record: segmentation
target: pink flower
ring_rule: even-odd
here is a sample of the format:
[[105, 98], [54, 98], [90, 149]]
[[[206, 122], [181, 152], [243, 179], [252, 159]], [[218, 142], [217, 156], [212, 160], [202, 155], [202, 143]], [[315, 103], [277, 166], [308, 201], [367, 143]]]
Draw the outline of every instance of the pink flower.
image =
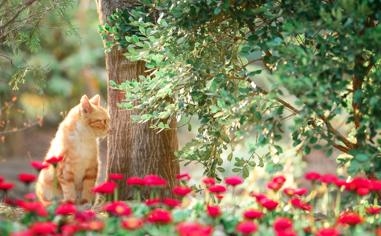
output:
[[96, 219], [96, 213], [92, 210], [84, 210], [86, 211], [81, 211], [76, 213], [75, 215], [75, 219], [80, 222], [87, 222], [92, 221]]
[[268, 182], [266, 186], [267, 186], [267, 188], [272, 190], [274, 191], [278, 191], [282, 186], [282, 184], [276, 182], [270, 181], [272, 182]]
[[284, 217], [279, 217], [277, 218], [276, 218], [273, 224], [273, 227], [276, 232], [289, 230], [290, 229], [292, 228], [293, 224], [291, 219]]
[[317, 231], [316, 236], [339, 236], [340, 234], [340, 232], [335, 228], [322, 228]]
[[29, 228], [33, 235], [53, 235], [55, 234], [57, 230], [57, 226], [55, 223], [51, 222], [34, 222]]
[[129, 217], [127, 218], [123, 218], [121, 224], [123, 228], [130, 231], [139, 229], [140, 228], [144, 225], [144, 223], [143, 219], [135, 217]]
[[367, 213], [373, 215], [379, 214], [381, 211], [381, 207], [379, 206], [369, 206], [371, 207], [367, 207], [366, 210]]
[[248, 220], [259, 219], [263, 217], [264, 213], [259, 210], [252, 209], [249, 209], [245, 210], [243, 214], [244, 218]]
[[164, 198], [162, 201], [162, 203], [171, 208], [174, 208], [181, 205], [181, 202], [179, 200], [171, 198]]
[[188, 181], [192, 178], [191, 177], [188, 173], [182, 173], [184, 174], [180, 174], [176, 175], [176, 179], [182, 181]]
[[205, 177], [205, 179], [204, 177], [202, 181], [206, 186], [210, 186], [215, 184], [216, 182], [214, 178], [210, 177]]
[[143, 178], [137, 177], [138, 176], [134, 176], [127, 178], [126, 183], [127, 185], [142, 186], [144, 185], [144, 181]]
[[115, 182], [105, 182], [103, 183], [98, 185], [93, 188], [93, 192], [103, 194], [110, 194], [114, 193], [114, 191], [117, 186]]
[[145, 186], [156, 187], [164, 187], [167, 183], [167, 181], [163, 178], [157, 175], [147, 175], [143, 178]]
[[222, 185], [218, 184], [214, 185], [209, 186], [209, 188], [208, 188], [210, 192], [217, 194], [220, 194], [225, 192], [226, 191], [226, 187]]
[[216, 205], [217, 206], [213, 206], [209, 205], [207, 207], [207, 211], [208, 215], [212, 218], [216, 218], [220, 216], [221, 215], [221, 211], [220, 207]]
[[167, 224], [171, 222], [172, 221], [172, 217], [170, 212], [164, 209], [156, 208], [149, 213], [147, 217], [148, 222], [158, 224]]
[[63, 156], [57, 156], [59, 157], [53, 156], [45, 160], [46, 162], [55, 166], [56, 165], [63, 160]]
[[122, 180], [124, 179], [124, 175], [119, 173], [111, 173], [108, 175], [108, 179], [114, 181]]
[[210, 226], [201, 225], [201, 224], [194, 222], [181, 222], [176, 226], [176, 230], [180, 236], [211, 236], [213, 228]]
[[77, 211], [77, 210], [74, 204], [70, 203], [64, 203], [60, 205], [56, 208], [55, 214], [56, 213], [58, 215], [71, 215], [76, 213]]
[[238, 223], [236, 227], [236, 231], [242, 234], [243, 235], [250, 235], [256, 232], [258, 228], [256, 224], [251, 221], [244, 221], [239, 223]]
[[243, 179], [239, 176], [229, 176], [231, 177], [227, 177], [226, 176], [225, 181], [226, 184], [234, 187], [243, 183]]
[[36, 180], [37, 176], [36, 178], [36, 175], [27, 173], [21, 173], [18, 175], [18, 179], [25, 184], [28, 185]]
[[305, 172], [304, 178], [305, 176], [305, 179], [312, 181], [316, 181], [320, 179], [321, 175], [320, 174], [316, 172], [311, 171], [306, 173]]
[[38, 161], [31, 161], [31, 166], [39, 172], [43, 169], [47, 168], [49, 165], [45, 163]]
[[175, 186], [172, 190], [172, 192], [176, 195], [184, 197], [185, 196], [189, 194], [192, 190], [190, 187], [186, 186]]
[[351, 226], [356, 225], [362, 223], [362, 218], [357, 213], [353, 212], [345, 212], [341, 213], [338, 219], [338, 223], [342, 224], [353, 225]]
[[107, 203], [104, 207], [104, 210], [110, 214], [110, 215], [117, 216], [129, 216], [132, 212], [131, 208], [124, 202], [122, 201], [113, 201], [115, 202], [111, 202]]
[[275, 201], [267, 198], [262, 199], [260, 202], [259, 200], [259, 204], [265, 208], [270, 211], [274, 210], [278, 205], [278, 202]]

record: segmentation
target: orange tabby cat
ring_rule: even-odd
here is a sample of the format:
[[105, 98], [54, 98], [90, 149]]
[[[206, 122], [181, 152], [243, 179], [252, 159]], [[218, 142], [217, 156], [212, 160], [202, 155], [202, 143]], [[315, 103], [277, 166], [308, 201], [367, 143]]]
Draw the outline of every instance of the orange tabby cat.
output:
[[95, 184], [98, 170], [98, 143], [97, 138], [106, 136], [109, 126], [109, 116], [106, 110], [100, 106], [100, 96], [96, 95], [90, 99], [85, 94], [81, 99], [79, 104], [70, 110], [66, 117], [61, 123], [55, 136], [45, 157], [46, 160], [52, 157], [63, 157], [62, 161], [58, 162], [56, 169], [51, 165], [40, 172], [36, 185], [36, 194], [39, 200], [45, 205], [49, 205], [52, 200], [58, 199], [82, 204], [87, 203], [91, 203], [94, 195], [91, 191]]

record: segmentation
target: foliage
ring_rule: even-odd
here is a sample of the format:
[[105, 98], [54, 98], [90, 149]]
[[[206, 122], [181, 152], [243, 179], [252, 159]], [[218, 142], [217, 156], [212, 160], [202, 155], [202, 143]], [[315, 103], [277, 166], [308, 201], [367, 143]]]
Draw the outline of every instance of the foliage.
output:
[[[223, 182], [218, 183], [214, 178], [206, 177], [198, 185], [190, 185], [191, 176], [186, 173], [176, 176], [180, 184], [172, 189], [177, 198], [159, 199], [157, 195], [166, 184], [166, 180], [157, 175], [148, 175], [141, 178], [136, 176], [127, 178], [120, 173], [111, 173], [107, 181], [95, 187], [94, 192], [102, 194], [105, 199], [112, 199], [95, 206], [93, 210], [67, 202], [54, 203], [47, 207], [36, 201], [33, 193], [26, 194], [23, 199], [11, 199], [6, 197], [12, 190], [13, 184], [1, 177], [0, 188], [4, 196], [4, 203], [0, 208], [0, 234], [5, 235], [52, 235], [58, 233], [65, 235], [165, 235], [198, 235], [202, 236], [213, 235], [318, 235], [374, 235], [379, 233], [381, 207], [370, 202], [377, 200], [381, 185], [381, 180], [358, 177], [346, 180], [333, 174], [321, 174], [309, 171], [304, 177], [312, 184], [311, 192], [305, 188], [299, 188], [292, 184], [282, 175], [275, 175], [262, 187], [236, 176], [226, 177]], [[117, 201], [116, 184], [126, 184], [135, 190], [135, 198], [129, 201]], [[28, 190], [37, 177], [33, 174], [22, 173], [18, 175], [20, 181]], [[140, 200], [141, 189], [150, 189], [151, 199]], [[13, 210], [19, 212], [19, 219], [10, 219], [6, 215]], [[37, 171], [41, 169], [33, 161], [33, 165]], [[353, 199], [348, 204], [345, 198]], [[24, 213], [20, 215], [21, 208]]]
[[[119, 106], [126, 109], [138, 109], [142, 113], [134, 119], [139, 122], [152, 122], [152, 127], [160, 130], [168, 128], [168, 122], [175, 117], [191, 129], [191, 119], [195, 116], [200, 123], [197, 136], [177, 154], [187, 162], [196, 161], [205, 167], [207, 175], [216, 176], [218, 171], [222, 172], [223, 153], [228, 152], [227, 160], [234, 160], [234, 171], [241, 171], [247, 177], [249, 167], [266, 165], [270, 171], [282, 168], [278, 162], [271, 163], [273, 158], [280, 155], [283, 151], [282, 140], [291, 137], [294, 145], [301, 154], [307, 154], [313, 149], [324, 149], [330, 155], [335, 148], [348, 155], [338, 160], [352, 174], [363, 171], [371, 175], [381, 176], [380, 153], [380, 108], [378, 104], [381, 98], [380, 73], [380, 2], [371, 0], [309, 1], [302, 0], [292, 1], [269, 0], [265, 1], [224, 1], [220, 0], [176, 1], [165, 0], [157, 1], [142, 1], [142, 8], [119, 10], [103, 29], [104, 37], [110, 39], [109, 45], [116, 45], [126, 51], [126, 57], [132, 61], [141, 60], [146, 62], [147, 72], [136, 81], [130, 81], [114, 86], [126, 92], [126, 101]], [[235, 145], [246, 139], [248, 152], [244, 159], [236, 154]], [[337, 124], [342, 121], [346, 129], [340, 129]], [[159, 18], [150, 17], [159, 11]]]

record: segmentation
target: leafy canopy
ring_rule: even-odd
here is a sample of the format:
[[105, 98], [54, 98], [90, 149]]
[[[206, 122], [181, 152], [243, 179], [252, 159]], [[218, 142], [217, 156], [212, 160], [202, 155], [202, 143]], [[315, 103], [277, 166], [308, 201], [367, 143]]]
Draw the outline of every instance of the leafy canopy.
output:
[[[266, 165], [268, 170], [277, 171], [282, 165], [271, 160], [282, 153], [282, 139], [291, 135], [294, 145], [305, 154], [314, 149], [325, 148], [328, 154], [335, 148], [348, 155], [338, 161], [343, 165], [348, 165], [350, 175], [361, 171], [381, 177], [380, 149], [381, 107], [381, 76], [380, 63], [381, 49], [380, 2], [371, 0], [345, 0], [331, 1], [303, 0], [231, 1], [223, 0], [172, 1], [168, 0], [156, 1], [144, 0], [140, 8], [129, 10], [119, 9], [101, 29], [105, 38], [109, 39], [109, 46], [119, 46], [129, 60], [146, 62], [147, 72], [137, 79], [113, 86], [126, 91], [126, 101], [119, 105], [123, 108], [141, 110], [140, 115], [133, 118], [139, 122], [152, 122], [152, 127], [160, 130], [168, 128], [170, 119], [175, 117], [191, 129], [191, 118], [196, 117], [200, 123], [197, 136], [178, 153], [179, 157], [189, 162], [196, 161], [203, 165], [207, 175], [217, 175], [217, 171], [224, 172], [222, 153], [228, 152], [227, 160], [235, 162], [233, 170], [248, 175], [249, 167]], [[246, 140], [248, 152], [245, 157], [239, 157], [234, 151], [241, 140]], [[337, 124], [341, 120], [346, 126], [346, 130], [338, 130]]]

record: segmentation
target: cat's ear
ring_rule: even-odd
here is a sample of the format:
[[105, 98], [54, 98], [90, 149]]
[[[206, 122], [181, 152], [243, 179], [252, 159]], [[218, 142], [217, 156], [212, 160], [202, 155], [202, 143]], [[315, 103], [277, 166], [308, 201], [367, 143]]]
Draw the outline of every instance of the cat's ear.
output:
[[85, 95], [83, 95], [80, 101], [81, 109], [84, 113], [91, 113], [93, 109], [90, 103], [89, 98]]
[[91, 103], [97, 106], [100, 106], [100, 97], [97, 93], [97, 95], [93, 96], [90, 100]]

